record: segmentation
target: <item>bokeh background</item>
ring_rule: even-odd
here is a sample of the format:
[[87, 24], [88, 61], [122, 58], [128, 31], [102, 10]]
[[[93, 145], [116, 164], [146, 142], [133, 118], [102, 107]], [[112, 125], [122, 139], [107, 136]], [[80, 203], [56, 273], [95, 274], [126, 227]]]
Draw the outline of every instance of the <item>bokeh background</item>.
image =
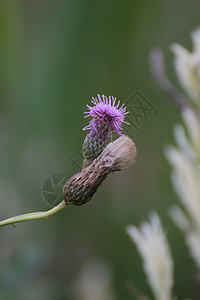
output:
[[123, 102], [137, 90], [149, 101], [158, 112], [154, 117], [150, 112], [147, 118], [140, 118], [140, 131], [135, 130], [133, 125], [126, 127], [136, 143], [138, 151], [137, 163], [126, 170], [110, 176], [89, 203], [80, 207], [69, 207], [47, 220], [41, 220], [18, 224], [16, 232], [11, 225], [0, 230], [0, 300], [35, 299], [40, 300], [100, 300], [134, 300], [130, 287], [134, 284], [151, 298], [151, 294], [142, 269], [142, 262], [134, 246], [125, 232], [125, 227], [129, 224], [140, 224], [152, 210], [156, 210], [161, 217], [167, 232], [175, 263], [175, 283], [174, 292], [181, 298], [194, 297], [197, 286], [195, 266], [189, 257], [181, 235], [172, 223], [168, 215], [168, 208], [178, 200], [170, 181], [170, 167], [165, 158], [164, 151], [165, 146], [173, 142], [173, 128], [181, 119], [172, 102], [157, 86], [150, 73], [149, 64], [149, 52], [156, 46], [161, 47], [165, 53], [168, 75], [178, 84], [174, 73], [173, 57], [168, 46], [173, 42], [179, 42], [191, 49], [190, 32], [199, 26], [200, 3], [196, 0], [119, 1], [63, 0], [54, 1], [46, 0], [0, 0], [0, 219], [23, 213], [50, 209], [49, 203], [43, 199], [42, 193], [45, 181], [51, 175], [60, 173], [69, 176], [78, 171], [76, 166], [72, 164], [72, 158], [81, 162], [81, 158], [78, 152], [86, 134], [82, 129], [89, 121], [83, 117], [86, 106], [97, 93], [115, 96]]

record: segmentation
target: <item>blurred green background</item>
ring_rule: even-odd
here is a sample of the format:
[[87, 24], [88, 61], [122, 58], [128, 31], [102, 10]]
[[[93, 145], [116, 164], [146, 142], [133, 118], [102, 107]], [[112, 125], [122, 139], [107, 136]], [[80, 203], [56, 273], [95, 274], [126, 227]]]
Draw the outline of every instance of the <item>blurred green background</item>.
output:
[[[83, 117], [86, 106], [97, 93], [115, 96], [123, 102], [137, 90], [159, 111], [154, 118], [150, 113], [147, 119], [141, 119], [140, 131], [135, 131], [132, 125], [127, 128], [135, 140], [138, 151], [137, 163], [126, 170], [110, 176], [89, 203], [80, 207], [69, 207], [47, 220], [41, 220], [18, 224], [16, 232], [11, 226], [0, 229], [0, 299], [7, 300], [29, 299], [54, 300], [68, 299], [73, 300], [115, 300], [134, 299], [126, 285], [133, 282], [151, 298], [151, 294], [142, 269], [142, 263], [136, 249], [125, 232], [125, 227], [131, 223], [137, 225], [147, 217], [150, 211], [155, 210], [159, 213], [167, 231], [175, 263], [175, 286], [174, 291], [180, 298], [195, 297], [195, 283], [196, 269], [189, 257], [181, 235], [173, 225], [168, 215], [170, 205], [178, 201], [170, 181], [171, 170], [163, 154], [164, 147], [173, 141], [173, 125], [181, 121], [180, 115], [166, 95], [159, 89], [151, 76], [148, 63], [150, 50], [157, 46], [164, 50], [167, 63], [168, 74], [178, 84], [174, 75], [173, 58], [168, 46], [173, 42], [180, 42], [191, 49], [190, 32], [199, 26], [200, 2], [196, 0], [108, 1], [74, 0], [43, 1], [33, 0], [6, 0], [0, 2], [0, 219], [27, 212], [46, 210], [51, 207], [44, 200], [41, 193], [44, 181], [51, 174], [63, 173], [71, 175], [78, 170], [72, 166], [70, 158], [78, 157], [76, 152], [80, 147], [86, 134], [82, 129], [89, 121]], [[98, 289], [106, 293], [95, 298], [95, 294], [99, 294]]]

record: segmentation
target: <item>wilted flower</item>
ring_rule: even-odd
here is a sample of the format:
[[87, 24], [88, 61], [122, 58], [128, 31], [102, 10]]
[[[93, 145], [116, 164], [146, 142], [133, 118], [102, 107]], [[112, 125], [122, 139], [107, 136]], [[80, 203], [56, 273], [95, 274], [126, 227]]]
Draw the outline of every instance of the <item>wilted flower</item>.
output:
[[64, 194], [65, 200], [67, 204], [80, 205], [84, 204], [90, 200], [108, 174], [112, 172], [117, 171], [127, 167], [134, 162], [134, 159], [136, 155], [136, 149], [135, 145], [131, 139], [126, 136], [122, 136], [113, 142], [109, 143], [100, 155], [89, 165], [76, 174], [66, 181], [64, 188]]
[[102, 152], [105, 147], [107, 143], [109, 138], [112, 138], [112, 134], [115, 129], [117, 134], [122, 135], [121, 130], [122, 132], [122, 124], [125, 123], [129, 124], [123, 120], [127, 113], [124, 104], [120, 107], [120, 101], [116, 102], [116, 97], [111, 96], [107, 97], [104, 95], [100, 96], [98, 93], [98, 98], [93, 97], [91, 102], [95, 105], [93, 106], [87, 105], [89, 111], [84, 113], [88, 114], [85, 116], [94, 118], [88, 123], [90, 124], [82, 129], [85, 130], [90, 130], [85, 139], [83, 145], [83, 155], [85, 159], [85, 166], [92, 161]]
[[171, 291], [173, 284], [173, 262], [170, 251], [167, 239], [162, 227], [159, 217], [156, 213], [152, 213], [150, 217], [150, 222], [146, 222], [142, 223], [140, 229], [132, 225], [127, 227], [127, 232], [132, 240], [136, 245], [140, 254], [142, 257], [145, 271], [151, 288], [156, 300], [172, 300]]
[[196, 31], [192, 32], [191, 36], [193, 44], [193, 52], [190, 52], [182, 46], [178, 44], [172, 44], [171, 48], [175, 55], [175, 68], [179, 79], [182, 86], [186, 91], [191, 98], [196, 102], [200, 102], [200, 26]]

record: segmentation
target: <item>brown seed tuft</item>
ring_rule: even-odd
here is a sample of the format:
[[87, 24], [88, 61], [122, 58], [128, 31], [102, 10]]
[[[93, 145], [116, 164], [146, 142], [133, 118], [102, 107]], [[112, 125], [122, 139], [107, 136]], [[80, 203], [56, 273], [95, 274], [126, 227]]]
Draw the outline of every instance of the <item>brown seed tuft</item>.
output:
[[101, 184], [110, 172], [118, 171], [122, 169], [127, 167], [133, 163], [136, 155], [136, 148], [134, 143], [128, 136], [122, 136], [113, 142], [109, 143], [100, 155], [89, 165], [73, 176], [69, 179], [67, 181], [64, 186], [64, 195], [66, 203], [76, 205], [82, 205], [90, 200]]

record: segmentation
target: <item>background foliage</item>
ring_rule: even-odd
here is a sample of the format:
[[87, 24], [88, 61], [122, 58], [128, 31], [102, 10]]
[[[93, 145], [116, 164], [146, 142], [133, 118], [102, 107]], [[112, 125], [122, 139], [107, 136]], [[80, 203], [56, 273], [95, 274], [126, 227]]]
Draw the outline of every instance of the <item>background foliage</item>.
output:
[[39, 299], [60, 299], [81, 300], [74, 287], [82, 268], [94, 261], [104, 262], [110, 270], [112, 288], [115, 299], [133, 299], [127, 287], [128, 281], [134, 281], [138, 287], [150, 295], [142, 270], [140, 258], [125, 232], [125, 227], [130, 223], [139, 224], [152, 209], [158, 211], [168, 232], [169, 240], [175, 261], [175, 291], [181, 298], [194, 297], [196, 286], [195, 279], [196, 271], [192, 261], [188, 256], [182, 237], [170, 220], [167, 213], [169, 205], [177, 200], [170, 181], [170, 168], [162, 152], [166, 145], [173, 142], [173, 125], [180, 121], [180, 116], [165, 94], [157, 87], [150, 74], [148, 61], [149, 53], [153, 47], [160, 46], [166, 54], [168, 74], [175, 79], [171, 52], [168, 46], [173, 42], [178, 42], [190, 48], [191, 44], [189, 33], [199, 25], [200, 3], [195, 0], [109, 1], [71, 0], [47, 1], [1, 0], [0, 5], [0, 198], [0, 219], [22, 213], [50, 209], [41, 194], [42, 185], [46, 177], [53, 173], [62, 172], [71, 175], [77, 170], [71, 164], [70, 158], [75, 156], [86, 134], [81, 130], [87, 123], [83, 113], [92, 96], [98, 93], [115, 96], [123, 102], [135, 91], [140, 91], [159, 112], [155, 118], [141, 119], [140, 132], [135, 131], [133, 126], [129, 127], [138, 149], [137, 163], [127, 170], [110, 176], [92, 200], [87, 205], [80, 207], [69, 207], [50, 219], [19, 224], [16, 233], [11, 226], [0, 230], [0, 289], [1, 299]]

